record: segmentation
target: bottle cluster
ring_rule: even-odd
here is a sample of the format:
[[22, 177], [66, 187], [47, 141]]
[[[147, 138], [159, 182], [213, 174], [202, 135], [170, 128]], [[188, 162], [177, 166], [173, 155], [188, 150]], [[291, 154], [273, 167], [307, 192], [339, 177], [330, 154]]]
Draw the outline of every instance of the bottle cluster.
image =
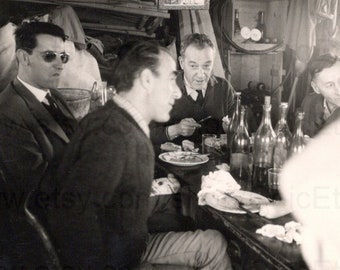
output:
[[272, 184], [271, 179], [268, 174], [277, 173], [279, 172], [289, 157], [303, 151], [305, 144], [304, 136], [302, 130], [302, 124], [304, 116], [304, 112], [298, 111], [296, 115], [295, 130], [292, 134], [287, 123], [287, 115], [288, 103], [280, 103], [280, 118], [274, 129], [271, 120], [271, 112], [272, 108], [270, 95], [265, 97], [261, 122], [256, 132], [250, 137], [247, 128], [246, 114], [247, 108], [241, 105], [240, 98], [240, 94], [237, 94], [235, 110], [228, 131], [228, 149], [230, 152], [230, 171], [232, 175], [239, 183], [244, 190], [252, 190], [264, 194], [273, 195], [277, 200], [279, 183]]

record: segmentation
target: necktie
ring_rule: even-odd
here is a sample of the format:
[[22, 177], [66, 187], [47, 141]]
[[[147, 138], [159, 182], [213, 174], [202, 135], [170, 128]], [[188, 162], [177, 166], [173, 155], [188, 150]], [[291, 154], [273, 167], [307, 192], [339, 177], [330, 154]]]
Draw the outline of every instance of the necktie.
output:
[[196, 91], [198, 94], [196, 101], [196, 103], [200, 105], [201, 107], [203, 104], [203, 99], [204, 101], [202, 90], [196, 90]]
[[74, 129], [71, 123], [70, 122], [71, 120], [67, 118], [63, 112], [58, 105], [54, 97], [49, 93], [45, 96], [46, 99], [49, 103], [49, 105], [42, 103], [55, 120], [61, 127], [67, 135], [68, 136], [70, 137], [74, 130]]
[[47, 93], [46, 97], [45, 97], [46, 99], [49, 103], [47, 110], [51, 113], [54, 118], [59, 118], [61, 114], [62, 115], [63, 115], [62, 111], [59, 108], [55, 100], [51, 95], [50, 93]]

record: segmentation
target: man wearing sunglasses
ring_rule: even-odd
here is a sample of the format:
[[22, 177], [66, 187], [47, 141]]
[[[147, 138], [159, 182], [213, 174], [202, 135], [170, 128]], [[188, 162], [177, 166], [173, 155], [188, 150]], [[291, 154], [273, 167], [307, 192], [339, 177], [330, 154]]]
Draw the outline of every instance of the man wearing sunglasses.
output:
[[64, 66], [68, 61], [68, 55], [64, 50], [65, 35], [63, 29], [53, 24], [42, 22], [31, 22], [20, 25], [15, 31], [16, 49], [16, 56], [18, 67], [18, 72], [17, 76], [0, 95], [0, 183], [7, 197], [13, 196], [17, 202], [16, 206], [9, 203], [6, 207], [8, 217], [9, 216], [6, 234], [9, 239], [10, 246], [6, 247], [8, 260], [13, 264], [24, 263], [25, 267], [31, 268], [44, 260], [44, 252], [42, 244], [32, 228], [28, 223], [24, 214], [24, 203], [30, 193], [39, 187], [51, 182], [64, 150], [76, 126], [76, 121], [71, 112], [56, 89], [61, 74]]

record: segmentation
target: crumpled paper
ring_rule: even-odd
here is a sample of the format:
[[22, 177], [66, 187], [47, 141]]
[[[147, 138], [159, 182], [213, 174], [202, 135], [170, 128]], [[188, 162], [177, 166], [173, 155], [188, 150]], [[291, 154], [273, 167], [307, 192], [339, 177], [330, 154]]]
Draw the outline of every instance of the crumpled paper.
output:
[[178, 193], [180, 188], [180, 184], [178, 180], [172, 175], [171, 174], [167, 176], [169, 177], [164, 178], [166, 177], [155, 179], [153, 180], [152, 184], [150, 197], [154, 196], [163, 195], [173, 194]]
[[227, 172], [224, 170], [218, 170], [213, 172], [209, 172], [209, 174], [205, 176], [202, 176], [202, 180], [201, 189], [197, 194], [198, 198], [198, 203], [199, 205], [203, 205], [207, 204], [205, 198], [207, 194], [211, 193], [216, 195], [216, 198], [223, 197], [225, 192], [230, 193], [235, 191], [240, 190], [240, 186], [234, 179], [229, 172]]
[[281, 241], [289, 243], [293, 243], [294, 240], [298, 245], [301, 244], [302, 238], [301, 233], [302, 229], [302, 225], [300, 223], [293, 221], [289, 221], [291, 222], [287, 222], [284, 226], [281, 225], [267, 224], [260, 228], [256, 230], [256, 234], [257, 233], [270, 238], [274, 237]]

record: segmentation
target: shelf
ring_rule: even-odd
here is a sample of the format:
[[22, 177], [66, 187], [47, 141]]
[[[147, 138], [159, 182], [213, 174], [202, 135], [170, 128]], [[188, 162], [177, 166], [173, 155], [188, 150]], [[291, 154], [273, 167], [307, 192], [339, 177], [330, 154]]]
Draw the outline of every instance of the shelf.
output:
[[[265, 51], [274, 47], [278, 45], [279, 44], [267, 43], [240, 43], [236, 42], [236, 44], [243, 48], [243, 49], [255, 51]], [[274, 52], [284, 51], [284, 46], [282, 43], [282, 46], [278, 47]], [[237, 54], [237, 50], [233, 50], [232, 53], [236, 52]]]

